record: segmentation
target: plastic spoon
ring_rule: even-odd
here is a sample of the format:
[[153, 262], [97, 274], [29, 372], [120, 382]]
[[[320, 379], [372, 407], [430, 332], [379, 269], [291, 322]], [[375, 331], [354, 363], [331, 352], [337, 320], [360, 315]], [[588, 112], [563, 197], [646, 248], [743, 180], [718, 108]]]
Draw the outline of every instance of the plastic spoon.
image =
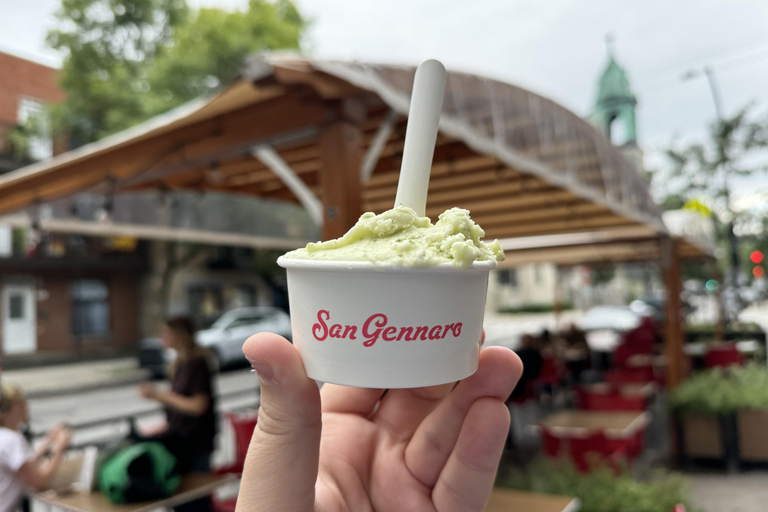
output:
[[444, 65], [436, 60], [426, 60], [416, 70], [412, 92], [401, 167], [395, 203], [395, 207], [402, 205], [412, 208], [420, 216], [425, 216], [428, 185], [438, 129], [438, 125], [443, 103], [447, 75]]

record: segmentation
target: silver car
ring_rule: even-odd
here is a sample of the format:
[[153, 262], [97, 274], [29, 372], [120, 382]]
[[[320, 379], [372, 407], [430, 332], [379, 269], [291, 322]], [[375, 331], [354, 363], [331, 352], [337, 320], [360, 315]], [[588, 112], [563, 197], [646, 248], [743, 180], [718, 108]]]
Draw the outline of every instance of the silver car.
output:
[[[196, 339], [198, 344], [209, 349], [215, 357], [215, 362], [219, 368], [242, 364], [246, 361], [242, 352], [242, 345], [251, 335], [261, 332], [273, 332], [291, 340], [290, 316], [282, 310], [272, 307], [249, 307], [235, 309], [225, 313], [209, 328], [197, 332]], [[141, 341], [139, 355], [140, 366], [149, 370], [156, 377], [164, 376], [167, 365], [175, 356], [173, 350], [164, 349], [160, 338], [152, 338]]]
[[196, 338], [199, 345], [210, 349], [215, 356], [220, 368], [226, 367], [238, 363], [243, 363], [245, 359], [242, 350], [243, 343], [252, 335], [261, 332], [273, 332], [291, 340], [291, 327], [289, 315], [277, 308], [269, 307], [250, 307], [234, 309], [222, 315], [209, 329], [198, 331]]

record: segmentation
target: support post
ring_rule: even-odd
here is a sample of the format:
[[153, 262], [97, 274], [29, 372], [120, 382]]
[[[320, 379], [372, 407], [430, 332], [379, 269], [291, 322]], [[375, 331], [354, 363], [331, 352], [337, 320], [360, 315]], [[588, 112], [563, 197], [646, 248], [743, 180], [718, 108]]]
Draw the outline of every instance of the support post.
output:
[[361, 188], [360, 184], [361, 154], [361, 132], [360, 125], [365, 116], [364, 106], [357, 101], [348, 99], [334, 105], [335, 112], [334, 119], [321, 129], [320, 138], [321, 168], [320, 172], [321, 194], [323, 205], [323, 241], [340, 237], [355, 224], [361, 213]]
[[665, 237], [660, 240], [661, 250], [661, 263], [666, 291], [665, 320], [665, 330], [664, 334], [666, 363], [666, 379], [668, 388], [672, 389], [682, 382], [685, 377], [685, 355], [683, 349], [684, 339], [681, 296], [682, 288], [681, 263], [678, 241], [670, 237]]

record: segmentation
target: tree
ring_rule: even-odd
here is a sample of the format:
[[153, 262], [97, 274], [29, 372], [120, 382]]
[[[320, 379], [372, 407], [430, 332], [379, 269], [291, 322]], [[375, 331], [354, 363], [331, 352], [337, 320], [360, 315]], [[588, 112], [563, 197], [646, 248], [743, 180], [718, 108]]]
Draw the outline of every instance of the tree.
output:
[[742, 213], [735, 210], [732, 199], [733, 178], [754, 176], [765, 171], [768, 167], [757, 163], [755, 157], [768, 146], [768, 116], [758, 117], [751, 106], [747, 106], [733, 116], [720, 119], [711, 125], [706, 140], [696, 142], [681, 148], [671, 147], [666, 153], [671, 164], [669, 171], [655, 174], [667, 184], [676, 183], [680, 186], [679, 195], [686, 199], [705, 198], [710, 202], [716, 225], [716, 232], [727, 248], [728, 258], [729, 284], [734, 285], [737, 280], [739, 265], [739, 241], [733, 228]]
[[259, 51], [279, 49], [299, 49], [302, 34], [306, 23], [293, 4], [287, 0], [283, 0], [273, 3], [262, 0], [251, 0], [247, 12], [235, 11], [230, 12], [215, 8], [203, 8], [194, 13], [187, 21], [176, 28], [172, 44], [159, 55], [148, 71], [148, 83], [151, 94], [147, 95], [146, 110], [151, 116], [210, 92], [214, 88], [230, 83], [236, 78], [246, 57]]
[[65, 54], [61, 83], [66, 96], [64, 103], [54, 108], [53, 115], [55, 129], [68, 133], [75, 146], [87, 143], [124, 129], [229, 83], [235, 78], [246, 54], [269, 49], [298, 49], [306, 22], [290, 0], [251, 0], [246, 11], [226, 11], [210, 7], [191, 12], [184, 0], [64, 0], [56, 16], [60, 26], [48, 33], [48, 43]]
[[87, 143], [141, 121], [145, 116], [142, 106], [142, 95], [146, 93], [146, 69], [172, 38], [174, 29], [187, 15], [186, 0], [62, 0], [61, 6], [55, 15], [59, 26], [48, 33], [47, 41], [50, 46], [65, 53], [60, 85], [66, 94], [65, 102], [53, 111], [56, 128], [65, 129], [76, 143]]

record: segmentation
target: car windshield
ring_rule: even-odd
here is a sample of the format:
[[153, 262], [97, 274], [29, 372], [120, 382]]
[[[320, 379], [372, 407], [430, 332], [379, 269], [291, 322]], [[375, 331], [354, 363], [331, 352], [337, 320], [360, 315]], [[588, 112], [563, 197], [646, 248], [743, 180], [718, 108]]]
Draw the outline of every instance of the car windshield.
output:
[[212, 326], [212, 328], [219, 329], [229, 329], [261, 322], [273, 316], [273, 313], [268, 311], [249, 311], [247, 312], [238, 313], [230, 312], [225, 314], [216, 321]]

